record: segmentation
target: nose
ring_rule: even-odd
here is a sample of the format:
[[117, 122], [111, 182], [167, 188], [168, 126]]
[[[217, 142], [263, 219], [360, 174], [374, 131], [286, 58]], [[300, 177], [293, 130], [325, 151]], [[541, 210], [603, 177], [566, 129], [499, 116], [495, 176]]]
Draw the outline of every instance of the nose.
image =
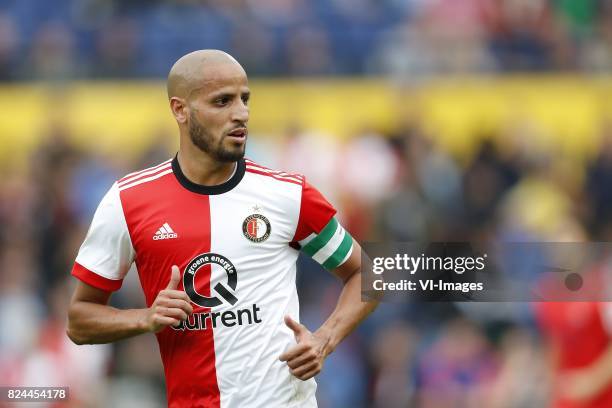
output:
[[249, 118], [249, 109], [247, 105], [241, 100], [240, 100], [237, 105], [233, 112], [233, 117], [231, 118], [235, 121], [240, 122], [245, 124], [248, 122]]

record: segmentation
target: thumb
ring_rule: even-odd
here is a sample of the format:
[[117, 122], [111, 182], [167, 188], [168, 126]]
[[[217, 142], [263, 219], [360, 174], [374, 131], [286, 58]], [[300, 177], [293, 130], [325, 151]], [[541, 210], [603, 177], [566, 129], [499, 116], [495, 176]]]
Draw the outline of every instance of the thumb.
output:
[[287, 327], [288, 327], [293, 331], [296, 338], [297, 339], [303, 333], [308, 330], [304, 326], [292, 319], [290, 316], [287, 315], [284, 317], [284, 321]]
[[171, 289], [174, 290], [178, 288], [178, 286], [180, 279], [180, 272], [178, 266], [174, 265], [171, 268], [171, 275], [170, 280], [168, 284], [167, 289]]

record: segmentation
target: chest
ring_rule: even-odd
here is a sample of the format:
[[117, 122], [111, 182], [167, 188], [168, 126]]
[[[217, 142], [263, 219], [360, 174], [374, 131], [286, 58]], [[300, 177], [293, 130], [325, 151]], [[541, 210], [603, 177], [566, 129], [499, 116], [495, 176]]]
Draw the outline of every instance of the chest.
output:
[[272, 194], [268, 191], [246, 186], [221, 195], [202, 195], [179, 189], [160, 196], [154, 200], [135, 201], [126, 211], [128, 226], [137, 258], [158, 259], [181, 257], [175, 261], [179, 263], [198, 254], [211, 251], [234, 257], [255, 256], [279, 249], [287, 245], [291, 240], [295, 231], [298, 213], [294, 203], [289, 202], [285, 197]]

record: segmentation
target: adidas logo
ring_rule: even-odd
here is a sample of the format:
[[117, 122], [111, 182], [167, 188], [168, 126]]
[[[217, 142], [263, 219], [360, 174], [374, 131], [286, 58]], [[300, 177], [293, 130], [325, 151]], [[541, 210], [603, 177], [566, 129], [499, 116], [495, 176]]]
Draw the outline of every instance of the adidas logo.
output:
[[164, 223], [157, 231], [153, 237], [153, 240], [157, 240], [170, 239], [177, 238], [178, 236], [172, 229], [168, 223]]

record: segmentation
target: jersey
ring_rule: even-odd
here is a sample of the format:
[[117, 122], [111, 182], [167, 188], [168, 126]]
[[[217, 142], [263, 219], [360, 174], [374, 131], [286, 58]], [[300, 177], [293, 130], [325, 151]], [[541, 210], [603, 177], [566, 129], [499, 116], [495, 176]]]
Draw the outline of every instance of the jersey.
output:
[[[554, 348], [557, 359], [554, 372], [555, 376], [561, 376], [566, 373], [588, 367], [604, 354], [606, 350], [612, 343], [612, 308], [609, 303], [597, 302], [543, 302], [538, 304], [536, 310], [540, 325], [546, 338]], [[551, 406], [557, 408], [588, 408], [607, 407], [612, 406], [612, 387], [608, 386], [591, 400], [576, 402], [562, 398], [558, 389], [553, 389], [553, 399]]]
[[177, 327], [168, 327], [156, 334], [166, 377], [168, 404], [172, 407], [316, 407], [314, 379], [302, 381], [292, 376], [286, 363], [279, 361], [279, 355], [295, 343], [293, 332], [284, 324], [284, 314], [298, 321], [299, 307], [296, 286], [296, 262], [300, 249], [329, 269], [339, 266], [349, 258], [352, 250], [352, 238], [336, 220], [334, 207], [300, 175], [270, 170], [244, 158], [238, 161], [233, 176], [222, 185], [204, 186], [193, 183], [185, 177], [176, 158], [159, 165], [124, 177], [112, 186], [97, 208], [90, 228], [76, 258], [72, 274], [85, 283], [106, 291], [118, 290], [130, 266], [135, 264], [148, 307], [168, 284], [172, 265], [178, 265], [181, 271], [180, 289], [185, 289], [195, 312]]

